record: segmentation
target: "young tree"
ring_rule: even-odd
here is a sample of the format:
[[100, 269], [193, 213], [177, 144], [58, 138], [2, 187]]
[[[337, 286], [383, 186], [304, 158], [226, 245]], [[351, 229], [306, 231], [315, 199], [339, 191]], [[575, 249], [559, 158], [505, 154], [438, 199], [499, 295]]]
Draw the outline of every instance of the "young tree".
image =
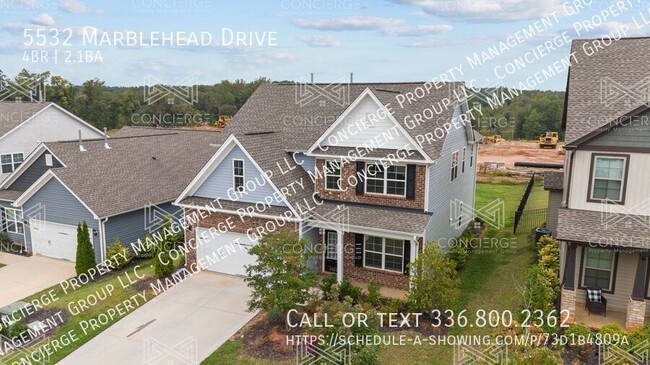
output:
[[460, 294], [459, 286], [460, 280], [457, 278], [456, 263], [447, 257], [439, 246], [434, 243], [427, 243], [423, 252], [408, 266], [411, 274], [411, 288], [407, 296], [407, 299], [410, 309], [421, 312], [429, 312], [434, 309], [444, 310], [449, 309], [454, 307]]
[[90, 269], [96, 266], [95, 255], [90, 238], [88, 227], [85, 221], [79, 224], [77, 230], [77, 247], [75, 268], [77, 275], [89, 272]]
[[163, 278], [171, 275], [174, 271], [174, 264], [172, 258], [170, 257], [169, 250], [164, 244], [159, 244], [154, 257], [154, 274], [159, 278]]
[[316, 283], [315, 273], [307, 267], [307, 261], [316, 254], [306, 239], [299, 239], [295, 233], [282, 231], [269, 234], [260, 239], [259, 244], [251, 248], [249, 252], [257, 257], [256, 264], [246, 267], [247, 278], [245, 280], [252, 291], [251, 298], [248, 303], [249, 311], [260, 309], [267, 311], [272, 318], [277, 318], [283, 315], [289, 310], [297, 307], [297, 304], [306, 302], [311, 296], [309, 291]]

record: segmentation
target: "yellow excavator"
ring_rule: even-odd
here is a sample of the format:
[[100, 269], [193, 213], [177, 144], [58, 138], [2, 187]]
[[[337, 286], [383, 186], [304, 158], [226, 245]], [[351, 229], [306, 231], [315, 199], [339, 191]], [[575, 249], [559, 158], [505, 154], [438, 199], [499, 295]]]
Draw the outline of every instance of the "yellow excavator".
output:
[[543, 149], [549, 147], [554, 149], [557, 148], [558, 140], [558, 132], [548, 131], [545, 134], [540, 136], [539, 139], [539, 147]]

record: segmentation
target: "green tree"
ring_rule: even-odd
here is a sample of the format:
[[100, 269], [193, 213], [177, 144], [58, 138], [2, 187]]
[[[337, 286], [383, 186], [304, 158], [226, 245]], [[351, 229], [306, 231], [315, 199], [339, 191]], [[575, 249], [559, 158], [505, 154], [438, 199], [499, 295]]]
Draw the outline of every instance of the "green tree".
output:
[[529, 272], [522, 294], [523, 299], [522, 304], [523, 309], [529, 310], [531, 314], [540, 309], [545, 316], [553, 311], [554, 307], [555, 292], [544, 271], [540, 266], [534, 266]]
[[414, 311], [425, 312], [427, 313], [434, 309], [444, 310], [451, 309], [455, 307], [460, 294], [459, 286], [460, 282], [457, 276], [456, 263], [445, 255], [441, 248], [436, 243], [427, 243], [423, 252], [408, 266], [411, 274], [411, 288], [408, 293], [407, 298], [409, 308]]
[[90, 235], [87, 224], [84, 221], [77, 226], [77, 247], [75, 268], [77, 275], [90, 272], [88, 271], [96, 266], [95, 255], [90, 239]]
[[267, 311], [271, 317], [276, 319], [283, 315], [289, 310], [297, 307], [299, 303], [305, 303], [312, 295], [308, 292], [316, 283], [315, 273], [307, 267], [308, 260], [316, 255], [308, 240], [300, 239], [295, 233], [282, 231], [269, 234], [260, 239], [259, 243], [248, 251], [257, 258], [256, 263], [246, 267], [247, 278], [245, 280], [252, 291], [251, 298], [248, 302], [249, 311], [261, 309]]
[[156, 277], [161, 278], [167, 277], [171, 275], [174, 271], [174, 264], [172, 259], [170, 255], [170, 250], [166, 248], [164, 244], [158, 244], [158, 248], [154, 257], [154, 273]]

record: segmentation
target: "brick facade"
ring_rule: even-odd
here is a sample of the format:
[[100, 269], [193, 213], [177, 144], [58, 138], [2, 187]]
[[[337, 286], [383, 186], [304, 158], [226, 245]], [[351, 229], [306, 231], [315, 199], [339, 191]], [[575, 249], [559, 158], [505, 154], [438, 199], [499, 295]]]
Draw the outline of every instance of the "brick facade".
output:
[[[560, 319], [561, 323], [571, 324], [575, 323], [576, 296], [576, 291], [563, 288], [561, 289], [560, 306]], [[568, 320], [566, 319], [567, 317], [566, 311], [568, 311]]]
[[[409, 199], [402, 197], [369, 193], [362, 195], [356, 195], [356, 164], [352, 163], [346, 163], [342, 165], [341, 174], [341, 191], [329, 190], [325, 189], [324, 178], [324, 174], [317, 176], [315, 187], [317, 194], [324, 199], [389, 206], [424, 210], [426, 175], [426, 167], [423, 165], [416, 165], [415, 190], [415, 199]], [[317, 159], [316, 164], [316, 168], [320, 171], [324, 171], [324, 159]]]
[[636, 300], [630, 297], [628, 301], [626, 323], [626, 330], [630, 331], [636, 328], [644, 326], [646, 307], [645, 300]]
[[[230, 232], [246, 234], [252, 229], [258, 237], [262, 232], [277, 231], [292, 231], [299, 235], [299, 224], [294, 222], [286, 222], [278, 218], [278, 220], [250, 217], [246, 217], [240, 218], [237, 214], [232, 214], [212, 212], [193, 226], [185, 230], [185, 238], [186, 242], [194, 240], [196, 227], [205, 228], [209, 228], [214, 227], [223, 232]], [[196, 250], [189, 250], [186, 259], [186, 266], [196, 263]], [[193, 210], [185, 210], [186, 216], [192, 215]]]
[[[408, 290], [408, 275], [401, 273], [393, 272], [382, 270], [355, 266], [355, 233], [344, 232], [344, 252], [343, 275], [354, 280], [365, 283], [375, 283], [383, 287], [394, 288], [402, 290]], [[323, 266], [324, 250], [320, 250], [320, 253], [317, 258], [318, 272], [325, 274], [336, 274], [333, 272], [323, 272]], [[323, 235], [319, 233], [318, 247], [325, 247], [323, 240]]]

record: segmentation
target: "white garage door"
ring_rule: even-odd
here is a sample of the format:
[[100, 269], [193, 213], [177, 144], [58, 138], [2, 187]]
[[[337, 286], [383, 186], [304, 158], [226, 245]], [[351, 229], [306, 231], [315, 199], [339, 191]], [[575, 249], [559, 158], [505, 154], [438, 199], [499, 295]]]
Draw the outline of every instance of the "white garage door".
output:
[[235, 275], [246, 276], [245, 265], [250, 265], [255, 263], [255, 256], [249, 254], [248, 249], [257, 243], [257, 241], [251, 240], [245, 234], [233, 233], [220, 233], [219, 236], [213, 237], [210, 233], [208, 229], [201, 228], [197, 228], [196, 232], [197, 246], [197, 259], [200, 259], [203, 265], [207, 265], [206, 270]]
[[[77, 227], [32, 219], [30, 221], [30, 229], [32, 244], [32, 249], [35, 254], [72, 261], [76, 261], [77, 238], [76, 233]], [[92, 233], [90, 233], [91, 241], [92, 243]]]

